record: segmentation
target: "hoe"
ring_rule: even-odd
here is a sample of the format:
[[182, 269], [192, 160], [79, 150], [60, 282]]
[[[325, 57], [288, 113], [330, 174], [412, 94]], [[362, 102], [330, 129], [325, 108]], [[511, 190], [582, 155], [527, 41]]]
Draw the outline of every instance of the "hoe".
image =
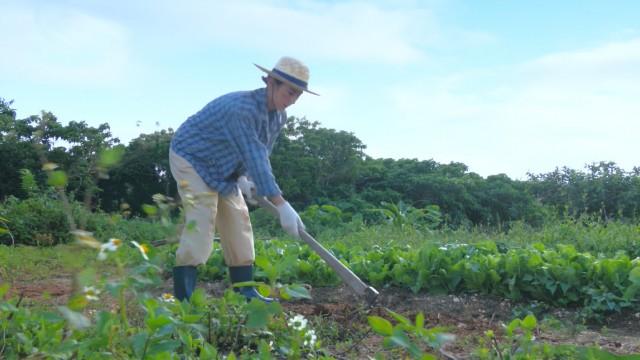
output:
[[[311, 236], [306, 231], [302, 229], [299, 232], [300, 238], [314, 250], [339, 276], [356, 294], [364, 299], [368, 305], [373, 305], [379, 293], [376, 289], [366, 284], [362, 280]], [[260, 206], [275, 216], [278, 217], [278, 211], [275, 206], [270, 201], [263, 197], [257, 197], [257, 200]]]

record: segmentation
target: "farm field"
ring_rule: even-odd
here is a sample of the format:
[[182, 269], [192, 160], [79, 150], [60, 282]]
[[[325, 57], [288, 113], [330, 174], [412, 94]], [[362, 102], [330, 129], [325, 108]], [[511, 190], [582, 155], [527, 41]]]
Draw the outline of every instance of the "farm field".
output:
[[[637, 227], [613, 223], [605, 233], [600, 226], [586, 227], [564, 223], [538, 230], [514, 227], [508, 234], [474, 231], [419, 232], [386, 226], [341, 232], [327, 231], [318, 238], [363, 279], [381, 291], [378, 300], [370, 307], [360, 300], [306, 247], [292, 240], [260, 234], [256, 243], [258, 279], [262, 291], [283, 297], [276, 306], [245, 302], [229, 291], [219, 245], [206, 265], [200, 267], [199, 291], [193, 305], [178, 305], [165, 294], [172, 292], [170, 271], [175, 244], [149, 246], [147, 261], [135, 246], [128, 246], [126, 241], [104, 261], [95, 260], [99, 251], [76, 243], [51, 247], [0, 246], [0, 274], [3, 294], [1, 323], [5, 344], [0, 350], [5, 358], [39, 357], [64, 358], [110, 357], [123, 358], [221, 357], [256, 358], [324, 358], [347, 359], [380, 358], [500, 359], [575, 358], [638, 358], [640, 353], [640, 312], [637, 289], [640, 284], [640, 263], [624, 253], [626, 248], [633, 250]], [[597, 241], [618, 234], [618, 243]], [[62, 345], [52, 344], [56, 337]]]

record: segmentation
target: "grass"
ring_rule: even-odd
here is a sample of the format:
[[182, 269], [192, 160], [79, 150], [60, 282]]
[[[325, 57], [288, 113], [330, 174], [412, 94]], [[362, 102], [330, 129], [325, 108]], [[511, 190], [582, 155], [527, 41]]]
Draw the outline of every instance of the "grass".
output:
[[[106, 274], [112, 273], [115, 269], [116, 265], [113, 259], [109, 258], [105, 261], [97, 260], [97, 250], [74, 244], [63, 244], [50, 247], [16, 246], [0, 245], [0, 282], [5, 282], [41, 280], [58, 276], [62, 277], [76, 274], [87, 268], [93, 268], [96, 272]], [[126, 248], [124, 262], [128, 262], [135, 256], [139, 256], [138, 251], [132, 248]]]
[[11, 282], [17, 279], [26, 280], [39, 280], [52, 277], [52, 274], [72, 274], [90, 265], [96, 265], [96, 250], [85, 248], [75, 245], [70, 245], [66, 244], [52, 247], [10, 246], [0, 245], [0, 277], [5, 281]]

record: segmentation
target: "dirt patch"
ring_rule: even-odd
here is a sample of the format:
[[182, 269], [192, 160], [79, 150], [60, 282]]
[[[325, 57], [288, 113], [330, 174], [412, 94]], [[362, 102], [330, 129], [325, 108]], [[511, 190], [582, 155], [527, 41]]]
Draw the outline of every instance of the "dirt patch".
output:
[[71, 278], [58, 277], [44, 280], [18, 281], [11, 283], [8, 293], [8, 297], [22, 299], [22, 303], [32, 303], [56, 305], [62, 305], [67, 303], [69, 296], [72, 292], [72, 283]]
[[[503, 326], [513, 320], [515, 311], [527, 304], [517, 304], [505, 299], [470, 294], [450, 295], [418, 294], [399, 288], [379, 289], [380, 295], [373, 306], [368, 306], [347, 287], [342, 285], [335, 287], [325, 287], [311, 288], [312, 300], [302, 300], [282, 302], [285, 311], [300, 314], [325, 326], [333, 323], [337, 329], [331, 334], [332, 338], [325, 342], [325, 346], [333, 357], [353, 359], [372, 357], [378, 353], [390, 353], [382, 345], [382, 338], [370, 330], [367, 321], [367, 316], [372, 315], [382, 316], [396, 323], [386, 310], [389, 309], [413, 320], [420, 311], [425, 315], [425, 328], [442, 327], [449, 333], [455, 335], [455, 341], [446, 345], [440, 355], [444, 358], [469, 359], [472, 351], [477, 348], [486, 331], [491, 329], [499, 338], [504, 336]], [[640, 354], [640, 314], [632, 313], [615, 314], [604, 318], [604, 324], [573, 325], [578, 317], [574, 311], [563, 309], [550, 309], [537, 315], [540, 325], [535, 334], [538, 341], [554, 344], [572, 344], [584, 346], [596, 346], [616, 354]], [[212, 296], [221, 296], [228, 285], [223, 282], [199, 284]], [[549, 317], [555, 320], [544, 322], [543, 317]], [[169, 281], [166, 285], [169, 292], [172, 286]], [[352, 340], [342, 344], [347, 338]]]
[[[450, 295], [417, 294], [401, 289], [382, 289], [376, 303], [371, 307], [367, 307], [344, 286], [332, 288], [316, 288], [311, 291], [314, 300], [283, 303], [287, 310], [311, 317], [316, 316], [336, 322], [347, 337], [357, 338], [359, 345], [351, 348], [348, 358], [356, 358], [369, 356], [378, 352], [385, 352], [380, 337], [370, 332], [366, 332], [367, 316], [374, 315], [385, 317], [395, 324], [387, 309], [403, 315], [413, 321], [420, 311], [425, 315], [425, 328], [444, 327], [448, 333], [455, 335], [455, 340], [444, 347], [441, 357], [445, 358], [468, 359], [473, 350], [477, 348], [486, 331], [491, 329], [499, 338], [504, 336], [504, 324], [508, 324], [514, 317], [514, 311], [527, 304], [515, 304], [510, 301], [493, 297], [468, 294]], [[604, 324], [573, 325], [577, 318], [577, 313], [564, 309], [552, 309], [544, 313], [538, 314], [539, 326], [535, 335], [538, 341], [555, 344], [572, 344], [584, 346], [596, 346], [616, 354], [640, 354], [640, 314], [633, 313], [617, 314], [607, 317]], [[550, 317], [551, 321], [541, 320], [545, 317]]]

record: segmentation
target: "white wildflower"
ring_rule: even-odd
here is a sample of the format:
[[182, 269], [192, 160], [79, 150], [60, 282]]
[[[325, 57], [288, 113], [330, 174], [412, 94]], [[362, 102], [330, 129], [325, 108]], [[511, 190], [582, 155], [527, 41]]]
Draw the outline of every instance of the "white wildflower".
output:
[[288, 325], [299, 331], [305, 329], [307, 325], [307, 319], [302, 315], [297, 314], [297, 315], [292, 318], [288, 320]]
[[108, 242], [101, 245], [100, 247], [100, 251], [97, 258], [102, 261], [106, 260], [107, 256], [107, 251], [111, 251], [112, 252], [116, 251], [121, 244], [122, 244], [122, 240], [115, 238], [111, 238]]
[[99, 300], [99, 299], [98, 295], [101, 294], [99, 290], [92, 286], [85, 286], [83, 290], [83, 293], [86, 299], [90, 301], [95, 301]]
[[174, 303], [176, 300], [174, 296], [172, 294], [168, 293], [163, 293], [160, 298], [160, 300], [169, 303]]
[[316, 342], [317, 338], [317, 337], [314, 330], [312, 329], [311, 329], [307, 331], [303, 345], [306, 346], [313, 348]]

